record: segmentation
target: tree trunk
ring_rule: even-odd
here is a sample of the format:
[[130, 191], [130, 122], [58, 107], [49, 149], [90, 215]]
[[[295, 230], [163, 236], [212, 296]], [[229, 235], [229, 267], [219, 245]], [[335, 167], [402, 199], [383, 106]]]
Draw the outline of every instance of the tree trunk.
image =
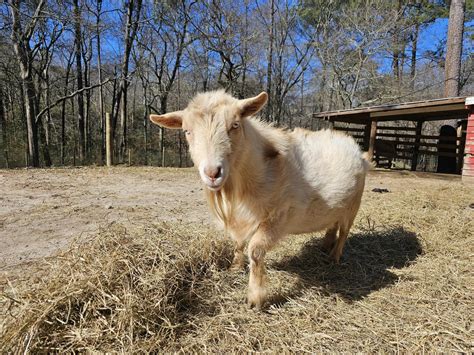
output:
[[[398, 26], [395, 26], [393, 36], [393, 56], [392, 67], [393, 73], [397, 81], [398, 89], [400, 91], [401, 76], [401, 72], [400, 63], [401, 57], [403, 54], [401, 50], [401, 46], [400, 35]], [[402, 14], [402, 0], [398, 0], [397, 9], [397, 19], [400, 19]]]
[[[165, 147], [165, 130], [162, 128], [160, 128], [160, 140], [161, 160], [161, 167], [164, 167], [166, 162], [165, 156], [166, 152]], [[160, 100], [160, 113], [162, 114], [166, 113], [167, 107], [167, 102], [168, 98], [167, 94], [163, 96], [162, 96]]]
[[414, 91], [415, 87], [416, 68], [417, 56], [417, 46], [419, 31], [419, 23], [415, 23], [415, 30], [413, 34], [412, 41], [411, 61], [410, 68], [410, 82], [411, 90]]
[[148, 105], [147, 94], [146, 85], [143, 85], [143, 101], [144, 109], [143, 124], [144, 144], [144, 155], [145, 165], [148, 165], [148, 123], [149, 109]]
[[[63, 165], [64, 167], [65, 161], [65, 152], [66, 142], [65, 127], [66, 105], [66, 101], [65, 99], [62, 103], [61, 114], [61, 147], [60, 145], [61, 165]], [[63, 95], [66, 96], [68, 92], [69, 78], [73, 60], [73, 52], [72, 51], [68, 60], [66, 71], [65, 82], [64, 88]]]
[[[81, 15], [78, 0], [73, 0], [74, 8], [74, 13], [75, 21], [74, 19], [75, 33], [75, 46], [76, 68], [76, 72], [77, 90], [83, 89], [82, 55], [82, 45], [81, 22]], [[79, 158], [83, 164], [85, 159], [86, 153], [86, 142], [84, 102], [83, 92], [80, 92], [77, 96], [78, 129], [79, 131]]]
[[459, 96], [459, 88], [461, 65], [462, 45], [464, 26], [465, 0], [452, 0], [450, 8], [448, 33], [447, 44], [447, 49], [445, 67], [445, 79], [444, 96], [448, 97]]
[[[102, 83], [102, 76], [101, 47], [101, 40], [100, 21], [100, 17], [102, 5], [102, 0], [97, 0], [97, 7], [96, 30], [97, 52], [97, 66], [99, 82]], [[105, 162], [105, 120], [104, 109], [103, 88], [102, 84], [99, 88], [99, 113], [100, 117], [101, 137], [101, 163], [104, 164]]]
[[32, 73], [34, 57], [33, 52], [30, 46], [30, 41], [32, 36], [41, 12], [45, 5], [45, 0], [39, 0], [34, 14], [26, 25], [28, 29], [25, 33], [23, 29], [19, 11], [20, 5], [20, 0], [10, 0], [8, 3], [10, 10], [12, 25], [12, 30], [11, 37], [15, 54], [18, 59], [20, 72], [22, 89], [24, 98], [24, 110], [26, 118], [27, 138], [28, 153], [27, 156], [27, 166], [39, 167], [39, 148], [38, 135], [36, 121], [36, 113], [35, 104], [37, 92], [34, 85]]
[[23, 78], [23, 88], [25, 99], [25, 109], [27, 126], [28, 144], [28, 155], [29, 161], [28, 165], [34, 167], [40, 167], [39, 158], [39, 149], [38, 134], [36, 120], [35, 103], [34, 103], [36, 92], [32, 79], [27, 74], [27, 78]]
[[266, 113], [266, 120], [269, 121], [272, 119], [273, 112], [272, 87], [272, 79], [273, 57], [273, 53], [274, 31], [275, 4], [274, 0], [271, 0], [271, 23], [269, 31], [269, 36], [267, 68], [267, 86], [266, 90], [268, 94], [268, 99]]
[[[90, 118], [91, 98], [91, 90], [87, 90], [85, 93], [84, 114], [84, 133], [85, 141], [84, 139], [86, 161], [90, 162], [91, 158], [91, 149], [92, 151], [91, 142], [91, 122]], [[90, 77], [91, 72], [92, 46], [92, 38], [90, 38], [88, 47], [89, 49], [89, 53], [82, 51], [82, 54], [84, 66], [84, 72], [83, 76], [84, 80], [84, 87], [89, 87], [91, 82]]]
[[9, 168], [8, 154], [7, 133], [6, 117], [5, 112], [4, 97], [2, 90], [0, 90], [0, 129], [2, 133], [1, 136], [2, 143], [0, 146], [1, 151], [4, 156], [5, 166], [7, 168]]
[[135, 0], [129, 0], [127, 7], [127, 21], [125, 29], [125, 48], [122, 62], [120, 88], [120, 93], [118, 99], [118, 104], [122, 103], [120, 106], [120, 111], [122, 135], [121, 139], [120, 148], [121, 155], [123, 158], [126, 152], [128, 143], [127, 132], [127, 95], [129, 83], [128, 75], [130, 55], [133, 43], [135, 39], [138, 27], [138, 24], [140, 17], [142, 2], [141, 0], [133, 1]]

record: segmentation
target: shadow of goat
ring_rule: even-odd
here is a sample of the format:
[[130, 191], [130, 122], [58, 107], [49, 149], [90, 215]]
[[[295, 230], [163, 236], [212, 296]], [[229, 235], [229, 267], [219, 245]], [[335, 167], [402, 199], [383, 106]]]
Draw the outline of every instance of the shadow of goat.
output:
[[349, 237], [341, 260], [341, 264], [337, 265], [331, 262], [321, 248], [320, 239], [311, 240], [302, 248], [299, 254], [285, 258], [275, 263], [271, 267], [275, 269], [292, 273], [298, 275], [299, 279], [290, 294], [276, 296], [270, 300], [271, 304], [277, 305], [285, 303], [288, 298], [296, 297], [302, 293], [304, 289], [315, 287], [328, 294], [337, 294], [349, 302], [362, 299], [372, 292], [393, 284], [399, 280], [397, 276], [387, 269], [392, 268], [401, 268], [409, 266], [423, 251], [415, 233], [411, 232], [400, 227], [392, 229], [373, 232], [364, 232], [353, 234]]

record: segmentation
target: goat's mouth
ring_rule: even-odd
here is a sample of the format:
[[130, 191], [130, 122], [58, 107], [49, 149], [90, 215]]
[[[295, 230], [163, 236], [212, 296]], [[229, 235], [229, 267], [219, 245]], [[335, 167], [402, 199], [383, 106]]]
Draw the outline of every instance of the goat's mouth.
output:
[[220, 190], [221, 190], [225, 183], [225, 177], [220, 177], [220, 178], [213, 180], [207, 179], [203, 179], [203, 181], [206, 187], [207, 188], [211, 191], [216, 192]]
[[224, 185], [228, 175], [227, 169], [224, 163], [214, 164], [212, 165], [208, 164], [204, 164], [200, 165], [199, 170], [200, 175], [201, 179], [207, 188], [211, 191], [216, 192], [220, 190]]

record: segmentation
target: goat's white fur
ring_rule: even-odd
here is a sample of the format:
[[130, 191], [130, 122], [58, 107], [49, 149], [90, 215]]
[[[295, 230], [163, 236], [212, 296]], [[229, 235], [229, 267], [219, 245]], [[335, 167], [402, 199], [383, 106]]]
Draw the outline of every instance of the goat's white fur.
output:
[[[233, 267], [244, 266], [243, 248], [247, 240], [250, 265], [250, 273], [248, 302], [260, 308], [265, 299], [265, 271], [263, 260], [266, 254], [284, 235], [326, 230], [323, 247], [330, 251], [330, 256], [338, 263], [346, 239], [359, 208], [364, 187], [365, 177], [370, 165], [362, 154], [358, 145], [351, 137], [329, 130], [314, 132], [299, 128], [289, 131], [276, 128], [253, 117], [266, 103], [267, 97], [265, 93], [250, 99], [238, 100], [221, 91], [199, 94], [185, 110], [159, 116], [153, 114], [150, 120], [165, 127], [186, 129], [193, 160], [207, 186], [206, 195], [212, 212], [225, 226], [236, 243]], [[207, 165], [222, 166], [222, 175], [218, 177], [219, 184], [214, 184], [204, 176], [204, 170]]]

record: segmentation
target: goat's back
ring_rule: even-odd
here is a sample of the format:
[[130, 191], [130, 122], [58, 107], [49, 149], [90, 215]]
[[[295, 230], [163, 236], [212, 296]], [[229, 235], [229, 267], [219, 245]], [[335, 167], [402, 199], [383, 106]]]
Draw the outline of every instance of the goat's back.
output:
[[302, 129], [295, 129], [292, 133], [292, 146], [290, 159], [293, 161], [294, 167], [303, 180], [306, 188], [312, 190], [305, 193], [315, 193], [326, 202], [329, 207], [344, 207], [353, 197], [362, 193], [366, 173], [370, 165], [364, 157], [358, 145], [353, 138], [339, 132], [328, 130], [313, 132]]

